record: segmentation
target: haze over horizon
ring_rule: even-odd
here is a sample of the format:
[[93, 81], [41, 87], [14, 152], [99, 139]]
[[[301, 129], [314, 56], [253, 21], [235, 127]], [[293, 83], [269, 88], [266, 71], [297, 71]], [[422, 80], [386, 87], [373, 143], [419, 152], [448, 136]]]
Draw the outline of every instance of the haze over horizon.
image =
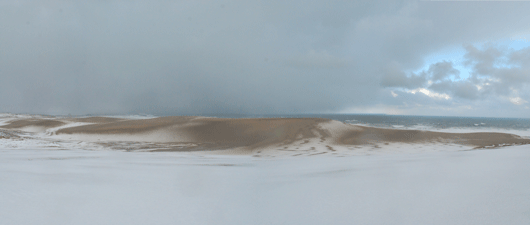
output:
[[520, 1], [321, 1], [174, 1], [42, 1], [0, 1], [0, 112], [47, 114], [207, 114], [361, 113], [408, 115], [514, 117], [529, 118], [530, 111], [530, 2]]

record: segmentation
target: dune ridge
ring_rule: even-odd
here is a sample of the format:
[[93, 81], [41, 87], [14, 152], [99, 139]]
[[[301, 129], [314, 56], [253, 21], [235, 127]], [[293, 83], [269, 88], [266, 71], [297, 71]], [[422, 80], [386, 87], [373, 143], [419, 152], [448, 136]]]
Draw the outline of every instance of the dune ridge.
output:
[[49, 130], [53, 128], [53, 132], [48, 132], [54, 138], [95, 142], [118, 149], [135, 146], [139, 149], [149, 149], [153, 151], [188, 151], [211, 150], [229, 150], [241, 153], [252, 154], [259, 154], [270, 150], [295, 152], [300, 151], [313, 152], [317, 154], [328, 152], [334, 152], [338, 149], [366, 145], [383, 146], [395, 143], [416, 144], [453, 144], [478, 148], [483, 148], [530, 144], [530, 140], [512, 134], [487, 132], [477, 133], [448, 133], [429, 131], [389, 129], [359, 126], [321, 118], [251, 118], [239, 119], [180, 116], [146, 119], [123, 119], [103, 117], [73, 118], [18, 119], [10, 121], [0, 128], [11, 130], [23, 130], [28, 127], [41, 127]]

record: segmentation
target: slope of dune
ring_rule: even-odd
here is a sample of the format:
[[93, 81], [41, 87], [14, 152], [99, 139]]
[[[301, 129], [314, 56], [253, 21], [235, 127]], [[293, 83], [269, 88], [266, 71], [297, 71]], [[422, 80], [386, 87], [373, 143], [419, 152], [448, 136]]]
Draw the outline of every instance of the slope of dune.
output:
[[10, 121], [7, 125], [2, 126], [2, 128], [11, 129], [17, 129], [27, 127], [36, 127], [51, 128], [60, 126], [65, 124], [66, 123], [58, 120], [46, 119], [21, 119], [19, 120]]
[[530, 139], [524, 139], [519, 136], [511, 134], [489, 132], [467, 133], [448, 133], [428, 131], [410, 130], [387, 129], [368, 127], [359, 127], [362, 129], [349, 131], [342, 133], [338, 139], [338, 144], [343, 145], [353, 145], [366, 144], [375, 142], [384, 143], [392, 142], [411, 143], [440, 142], [447, 142], [466, 145], [475, 146], [479, 148], [490, 146], [498, 146], [502, 144], [507, 145], [515, 145], [530, 144]]
[[[352, 149], [357, 146], [373, 146], [379, 148], [393, 144], [402, 144], [423, 145], [430, 144], [445, 145], [449, 144], [480, 148], [530, 144], [530, 139], [525, 139], [513, 134], [497, 133], [447, 133], [427, 131], [388, 129], [358, 126], [321, 118], [262, 118], [240, 119], [197, 117], [185, 117], [175, 116], [146, 119], [132, 119], [99, 117], [77, 118], [34, 118], [17, 119], [10, 121], [0, 128], [11, 130], [17, 130], [37, 132], [46, 132], [52, 138], [67, 140], [75, 140], [96, 143], [118, 149], [166, 151], [227, 150], [236, 151], [243, 154], [256, 154], [290, 152], [294, 155], [304, 154], [311, 155], [336, 152], [338, 150]], [[42, 129], [27, 129], [38, 127]]]

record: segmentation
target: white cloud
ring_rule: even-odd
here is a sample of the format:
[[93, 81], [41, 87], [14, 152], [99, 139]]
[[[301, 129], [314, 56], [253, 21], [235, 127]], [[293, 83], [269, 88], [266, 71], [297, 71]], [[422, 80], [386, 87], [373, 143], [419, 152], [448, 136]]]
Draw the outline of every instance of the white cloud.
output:
[[357, 107], [350, 107], [340, 111], [338, 112], [347, 114], [351, 113], [372, 114], [378, 114], [399, 115], [404, 113], [404, 112], [400, 107], [394, 106], [385, 105], [381, 104], [378, 104], [373, 106]]
[[529, 102], [527, 102], [527, 101], [519, 97], [513, 97], [509, 98], [509, 101], [514, 104], [517, 105], [521, 105]]
[[424, 88], [416, 88], [418, 89], [411, 90], [407, 90], [408, 94], [409, 93], [415, 94], [419, 92], [427, 96], [432, 98], [443, 99], [448, 100], [452, 98], [448, 95], [444, 93], [437, 93]]

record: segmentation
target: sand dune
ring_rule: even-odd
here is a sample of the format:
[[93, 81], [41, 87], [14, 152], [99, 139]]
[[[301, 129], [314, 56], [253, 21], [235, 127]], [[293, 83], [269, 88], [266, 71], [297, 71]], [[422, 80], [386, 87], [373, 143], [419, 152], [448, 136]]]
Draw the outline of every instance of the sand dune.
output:
[[2, 128], [11, 129], [15, 129], [27, 127], [36, 127], [51, 128], [61, 126], [67, 123], [58, 120], [46, 119], [21, 119], [19, 120], [10, 121], [7, 125], [2, 126]]
[[320, 154], [351, 146], [359, 146], [368, 145], [383, 146], [394, 143], [419, 144], [437, 143], [442, 144], [454, 144], [468, 146], [474, 148], [497, 147], [507, 145], [515, 145], [530, 144], [530, 139], [524, 139], [516, 135], [501, 133], [447, 133], [427, 131], [387, 129], [358, 126], [321, 118], [272, 118], [238, 119], [195, 117], [164, 117], [149, 119], [124, 119], [101, 117], [81, 118], [23, 119], [11, 121], [1, 128], [24, 130], [25, 127], [33, 127], [54, 128], [53, 135], [60, 138], [93, 142], [105, 142], [104, 145], [118, 148], [129, 148], [136, 145], [140, 149], [146, 149], [170, 151], [217, 150], [235, 150], [248, 153], [261, 153], [269, 150], [301, 152], [305, 151], [312, 154]]
[[69, 119], [74, 122], [85, 122], [92, 121], [93, 124], [74, 127], [67, 128], [57, 131], [57, 134], [63, 133], [68, 134], [80, 133], [87, 134], [137, 134], [166, 128], [175, 126], [184, 125], [190, 122], [197, 117], [164, 117], [151, 119], [133, 120], [123, 119], [107, 118], [108, 120], [103, 119], [100, 117], [91, 117], [91, 118]]
[[[196, 143], [196, 146], [189, 150], [210, 148], [215, 149], [228, 149], [239, 148], [254, 149], [268, 147], [274, 145], [287, 145], [292, 143], [297, 140], [305, 139], [316, 138], [318, 134], [327, 134], [324, 130], [317, 128], [319, 124], [330, 120], [323, 119], [227, 119], [196, 117], [164, 117], [160, 118], [139, 120], [125, 120], [114, 122], [94, 124], [68, 128], [57, 130], [56, 135], [113, 135], [115, 141], [119, 141], [122, 135], [134, 136], [147, 142], [183, 142]], [[164, 136], [163, 140], [156, 137], [146, 140], [145, 136], [153, 136]], [[123, 136], [122, 140], [127, 141], [131, 141]]]
[[84, 118], [74, 118], [70, 120], [76, 122], [93, 123], [105, 123], [116, 122], [124, 120], [124, 119], [119, 118], [103, 117], [88, 117]]
[[348, 131], [343, 133], [339, 138], [337, 143], [343, 145], [355, 145], [372, 143], [376, 142], [383, 143], [391, 142], [412, 143], [438, 142], [453, 143], [474, 146], [480, 148], [490, 146], [498, 146], [502, 144], [507, 145], [513, 145], [530, 144], [530, 139], [524, 139], [519, 136], [511, 134], [487, 132], [471, 133], [447, 133], [427, 131], [411, 130], [405, 130], [387, 129], [368, 127], [360, 127], [360, 130]]

